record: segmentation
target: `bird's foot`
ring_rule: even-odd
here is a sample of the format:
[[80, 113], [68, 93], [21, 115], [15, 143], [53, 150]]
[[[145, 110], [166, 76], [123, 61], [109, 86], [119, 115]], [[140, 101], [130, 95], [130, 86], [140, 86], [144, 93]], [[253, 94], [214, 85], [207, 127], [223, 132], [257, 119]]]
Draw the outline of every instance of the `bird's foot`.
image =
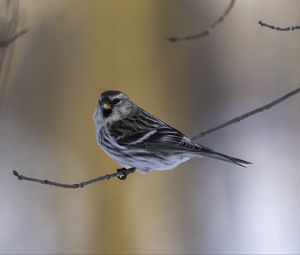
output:
[[120, 180], [126, 180], [128, 173], [126, 173], [126, 170], [128, 169], [124, 168], [120, 168], [122, 169], [117, 169], [118, 176], [116, 177]]

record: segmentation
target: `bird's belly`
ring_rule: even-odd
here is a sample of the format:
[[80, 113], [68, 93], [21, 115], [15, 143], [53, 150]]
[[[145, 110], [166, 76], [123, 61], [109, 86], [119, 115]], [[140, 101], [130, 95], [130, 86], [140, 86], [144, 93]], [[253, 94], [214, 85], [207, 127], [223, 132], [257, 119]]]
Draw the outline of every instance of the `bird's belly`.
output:
[[175, 168], [178, 165], [190, 159], [190, 157], [184, 156], [183, 155], [179, 156], [175, 156], [171, 155], [173, 156], [168, 156], [166, 157], [162, 160], [153, 159], [149, 159], [145, 162], [141, 161], [137, 161], [136, 164], [136, 168], [142, 172], [147, 172], [154, 171], [159, 170], [157, 171], [167, 170], [171, 170]]
[[143, 173], [151, 171], [160, 170], [170, 170], [174, 168], [181, 163], [186, 161], [192, 157], [183, 154], [179, 155], [175, 155], [173, 154], [161, 156], [159, 157], [143, 150], [144, 151], [138, 151], [136, 150], [132, 151], [127, 148], [123, 148], [120, 154], [116, 154], [115, 151], [111, 151], [103, 148], [110, 157], [117, 162], [123, 166], [127, 168], [135, 167], [139, 171]]

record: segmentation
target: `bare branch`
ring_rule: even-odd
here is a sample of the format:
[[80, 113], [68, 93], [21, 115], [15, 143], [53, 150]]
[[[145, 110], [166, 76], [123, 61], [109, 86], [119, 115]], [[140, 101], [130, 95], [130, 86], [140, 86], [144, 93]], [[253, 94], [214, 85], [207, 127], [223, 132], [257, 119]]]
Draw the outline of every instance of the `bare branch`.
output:
[[263, 27], [266, 27], [272, 29], [272, 30], [283, 31], [293, 31], [299, 29], [300, 29], [300, 25], [293, 26], [283, 27], [276, 26], [265, 23], [261, 21], [260, 21], [257, 23]]
[[242, 121], [242, 120], [247, 118], [258, 113], [266, 110], [280, 103], [297, 94], [300, 92], [300, 87], [279, 98], [261, 107], [255, 109], [251, 111], [232, 119], [226, 122], [215, 127], [209, 129], [191, 138], [194, 141], [199, 139], [200, 138], [205, 136], [206, 135], [224, 128], [235, 123]]
[[128, 175], [135, 172], [137, 170], [134, 168], [125, 169], [127, 168], [121, 168], [123, 169], [117, 169], [117, 172], [97, 177], [96, 178], [85, 181], [78, 183], [72, 184], [68, 184], [60, 183], [52, 181], [35, 178], [25, 176], [20, 174], [15, 170], [14, 169], [13, 174], [20, 180], [24, 180], [32, 182], [35, 182], [48, 185], [64, 188], [69, 188], [73, 189], [82, 188], [93, 183], [111, 179], [116, 177], [121, 180], [125, 180], [127, 176]]
[[168, 41], [173, 42], [181, 41], [185, 40], [189, 40], [198, 39], [206, 36], [210, 34], [214, 28], [221, 24], [230, 12], [232, 9], [236, 1], [237, 0], [231, 0], [230, 4], [228, 6], [222, 15], [206, 29], [199, 33], [194, 34], [190, 35], [179, 36], [175, 36], [167, 38]]
[[28, 29], [23, 29], [23, 30], [13, 36], [12, 37], [5, 40], [0, 41], [0, 48], [2, 48], [6, 47], [13, 42], [18, 38], [23, 35], [29, 31]]

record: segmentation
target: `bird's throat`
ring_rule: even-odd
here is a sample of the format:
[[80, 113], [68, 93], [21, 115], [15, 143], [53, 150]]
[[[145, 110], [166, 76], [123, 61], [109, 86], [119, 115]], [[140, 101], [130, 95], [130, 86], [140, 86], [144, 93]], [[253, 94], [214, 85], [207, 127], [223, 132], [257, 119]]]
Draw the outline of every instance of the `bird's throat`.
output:
[[102, 114], [104, 118], [106, 118], [110, 116], [112, 112], [112, 109], [106, 109], [102, 108]]

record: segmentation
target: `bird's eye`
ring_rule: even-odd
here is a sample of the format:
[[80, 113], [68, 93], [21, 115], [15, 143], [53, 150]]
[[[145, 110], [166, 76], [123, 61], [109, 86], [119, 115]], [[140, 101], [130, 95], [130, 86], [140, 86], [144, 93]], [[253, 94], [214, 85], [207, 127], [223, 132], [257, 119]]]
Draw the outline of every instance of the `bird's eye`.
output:
[[119, 98], [115, 98], [114, 100], [113, 98], [112, 104], [117, 104], [122, 100]]

